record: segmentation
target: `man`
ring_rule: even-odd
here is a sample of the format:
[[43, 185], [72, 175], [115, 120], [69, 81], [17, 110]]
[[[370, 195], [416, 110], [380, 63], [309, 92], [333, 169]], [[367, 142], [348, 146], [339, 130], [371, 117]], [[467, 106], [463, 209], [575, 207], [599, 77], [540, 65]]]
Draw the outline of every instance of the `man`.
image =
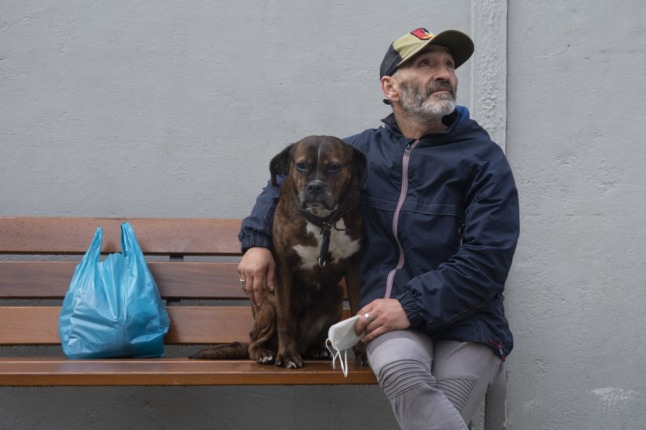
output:
[[[473, 43], [467, 35], [452, 29], [435, 35], [419, 28], [396, 40], [389, 48], [380, 68], [381, 86], [386, 102], [392, 106], [393, 113], [383, 120], [384, 125], [344, 139], [365, 153], [369, 161], [368, 177], [362, 190], [362, 206], [366, 234], [361, 269], [361, 316], [355, 326], [356, 333], [364, 332], [369, 361], [402, 429], [465, 429], [485, 394], [488, 385], [513, 347], [513, 340], [503, 309], [503, 292], [519, 234], [518, 196], [511, 170], [502, 151], [476, 122], [470, 119], [468, 110], [455, 104], [457, 81], [455, 70], [473, 54]], [[245, 292], [257, 301], [262, 288], [272, 288], [274, 280], [270, 231], [277, 190], [268, 186], [259, 197], [252, 213], [243, 223], [240, 238], [245, 253], [238, 268]]]

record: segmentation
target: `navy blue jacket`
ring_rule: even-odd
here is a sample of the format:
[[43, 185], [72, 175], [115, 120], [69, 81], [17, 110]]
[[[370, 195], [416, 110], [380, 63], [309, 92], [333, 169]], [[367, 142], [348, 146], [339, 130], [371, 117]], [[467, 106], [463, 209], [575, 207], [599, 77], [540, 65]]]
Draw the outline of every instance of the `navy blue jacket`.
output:
[[[398, 298], [412, 326], [435, 338], [477, 342], [491, 346], [503, 360], [513, 348], [513, 338], [504, 313], [503, 292], [519, 234], [518, 196], [512, 173], [503, 151], [489, 137], [486, 131], [470, 118], [467, 108], [460, 107], [444, 119], [449, 127], [443, 132], [430, 134], [418, 140], [408, 139], [401, 134], [392, 114], [384, 120], [385, 125], [344, 139], [364, 152], [368, 159], [368, 175], [362, 191], [362, 204], [366, 235], [361, 268], [361, 306], [382, 297]], [[259, 196], [251, 215], [244, 220], [239, 237], [244, 250], [254, 246], [271, 247], [271, 225], [279, 188], [268, 185]]]

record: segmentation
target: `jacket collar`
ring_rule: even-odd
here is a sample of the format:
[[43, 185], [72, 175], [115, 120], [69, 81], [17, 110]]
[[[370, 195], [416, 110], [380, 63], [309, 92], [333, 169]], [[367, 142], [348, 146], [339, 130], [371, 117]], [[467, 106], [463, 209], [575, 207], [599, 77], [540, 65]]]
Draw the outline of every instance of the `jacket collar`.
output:
[[[424, 136], [419, 140], [427, 140], [431, 138], [445, 135], [451, 132], [459, 122], [460, 116], [460, 112], [457, 107], [451, 114], [447, 115], [442, 118], [442, 121], [448, 128], [442, 131], [433, 133]], [[395, 118], [394, 113], [390, 113], [386, 118], [380, 120], [385, 124], [399, 134], [402, 135], [401, 131], [399, 127]]]

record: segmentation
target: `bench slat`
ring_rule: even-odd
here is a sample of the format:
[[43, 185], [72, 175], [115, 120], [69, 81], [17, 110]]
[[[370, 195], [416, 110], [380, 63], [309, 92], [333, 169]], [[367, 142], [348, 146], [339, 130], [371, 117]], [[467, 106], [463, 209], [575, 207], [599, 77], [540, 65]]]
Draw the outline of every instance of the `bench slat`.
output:
[[370, 367], [359, 367], [349, 362], [349, 373], [346, 379], [338, 366], [334, 370], [330, 361], [306, 361], [305, 367], [298, 369], [285, 369], [270, 365], [261, 365], [249, 360], [223, 361], [211, 361], [176, 359], [170, 358], [146, 359], [94, 360], [72, 360], [39, 357], [38, 359], [28, 358], [0, 358], [0, 386], [135, 386], [158, 385], [315, 385], [358, 384], [376, 384], [376, 379]]
[[[222, 343], [247, 340], [252, 326], [252, 318], [250, 306], [167, 306], [171, 322], [171, 326], [165, 338], [165, 344], [195, 344]], [[10, 307], [0, 306], [0, 345], [53, 345], [60, 344], [60, 339], [58, 331], [60, 310], [60, 306], [32, 306]]]
[[[0, 241], [2, 248], [0, 252], [8, 254], [30, 253], [35, 254], [83, 254], [89, 246], [97, 227], [102, 227], [104, 231], [102, 252], [119, 252], [121, 247], [120, 238], [120, 225], [124, 222], [129, 222], [132, 226], [145, 254], [216, 255], [240, 255], [240, 247], [237, 237], [240, 227], [240, 219], [172, 219], [130, 218], [34, 217], [0, 217]], [[159, 232], [170, 232], [166, 235]]]
[[[165, 338], [165, 344], [200, 344], [223, 343], [248, 340], [253, 321], [250, 306], [169, 306], [167, 308], [171, 321], [170, 329]], [[58, 331], [60, 306], [34, 306], [10, 307], [0, 306], [0, 345], [56, 345], [61, 343]], [[349, 310], [345, 308], [343, 318], [348, 318]]]
[[[224, 298], [229, 299], [247, 299], [238, 283], [237, 263], [183, 262], [149, 262], [148, 265], [163, 298], [210, 299]], [[0, 299], [63, 298], [69, 287], [70, 282], [78, 262], [44, 261], [0, 261]]]

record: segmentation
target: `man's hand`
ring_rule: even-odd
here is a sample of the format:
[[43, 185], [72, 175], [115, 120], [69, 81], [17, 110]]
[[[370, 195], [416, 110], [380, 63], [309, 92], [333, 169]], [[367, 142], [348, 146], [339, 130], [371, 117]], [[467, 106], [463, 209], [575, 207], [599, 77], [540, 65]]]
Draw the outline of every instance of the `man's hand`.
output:
[[377, 299], [362, 308], [358, 313], [360, 317], [355, 325], [355, 333], [359, 334], [365, 332], [362, 341], [367, 343], [379, 336], [385, 333], [395, 330], [407, 329], [411, 326], [408, 318], [399, 301], [395, 299]]
[[242, 288], [252, 302], [258, 305], [262, 304], [262, 293], [263, 289], [274, 290], [275, 276], [275, 262], [272, 254], [269, 249], [260, 247], [254, 247], [247, 250], [243, 256], [238, 266], [238, 273], [242, 284]]

